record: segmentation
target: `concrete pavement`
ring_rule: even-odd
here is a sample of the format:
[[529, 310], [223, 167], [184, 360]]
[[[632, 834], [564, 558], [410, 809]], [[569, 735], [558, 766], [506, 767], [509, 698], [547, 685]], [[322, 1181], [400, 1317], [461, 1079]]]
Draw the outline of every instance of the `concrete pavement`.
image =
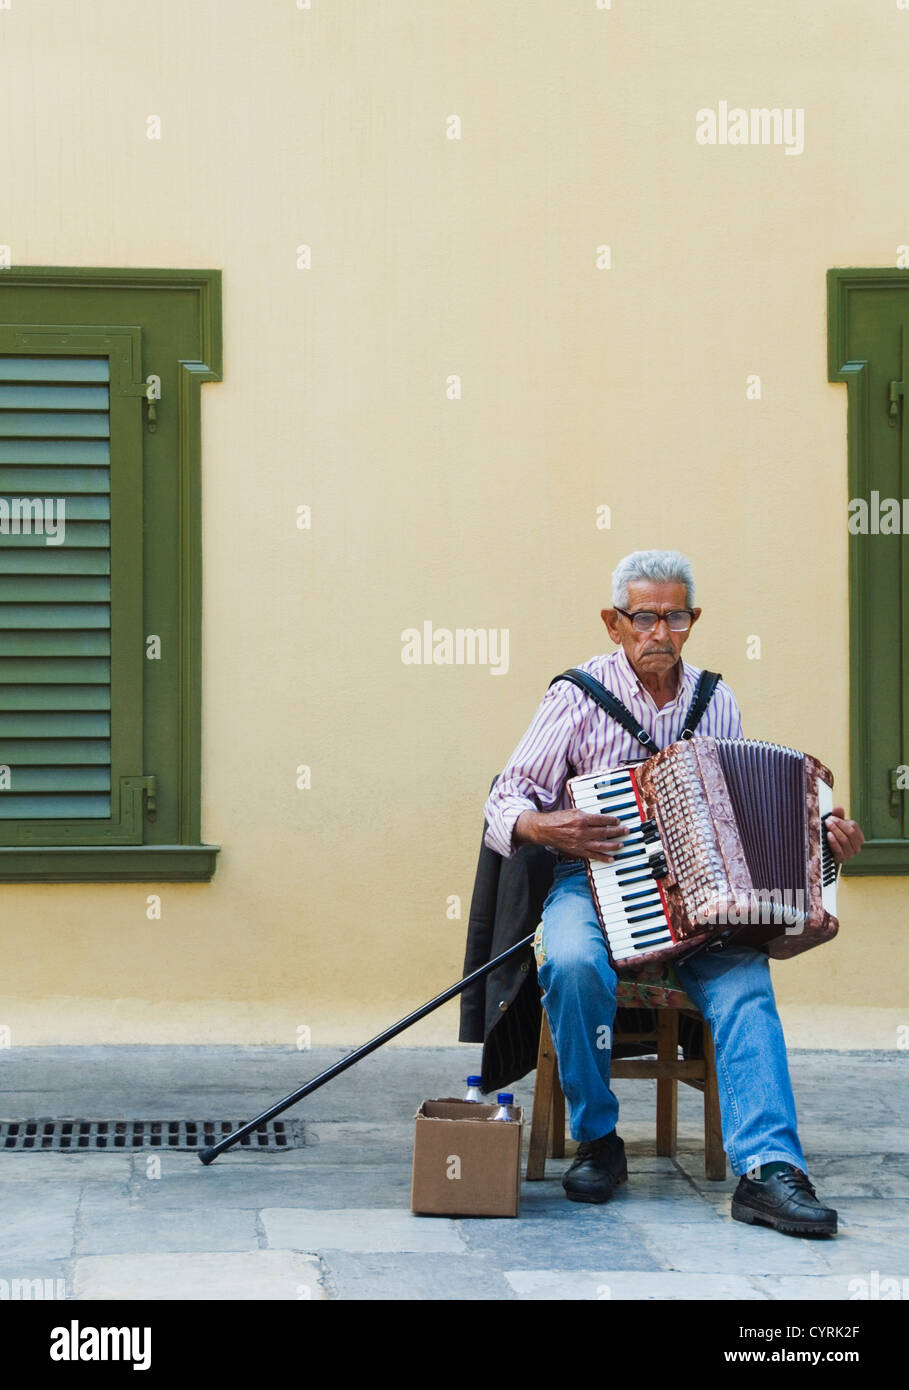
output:
[[[616, 1081], [630, 1180], [604, 1207], [569, 1203], [558, 1180], [571, 1158], [549, 1161], [545, 1181], [523, 1184], [520, 1216], [515, 1219], [455, 1219], [415, 1216], [408, 1210], [414, 1113], [423, 1098], [461, 1093], [464, 1076], [478, 1065], [478, 1048], [383, 1048], [288, 1112], [305, 1122], [305, 1147], [279, 1153], [228, 1152], [206, 1169], [191, 1152], [0, 1153], [0, 1295], [37, 1294], [74, 1300], [146, 1298], [296, 1300], [852, 1299], [909, 1296], [908, 1054], [790, 1052], [802, 1141], [820, 1198], [840, 1210], [840, 1234], [835, 1240], [807, 1241], [730, 1221], [729, 1200], [736, 1178], [713, 1184], [704, 1178], [700, 1095], [680, 1086], [678, 1157], [660, 1159], [654, 1152], [655, 1083]], [[272, 1047], [56, 1047], [0, 1049], [0, 1118], [53, 1117], [199, 1119], [252, 1116], [343, 1055], [343, 1049], [292, 1050]], [[516, 1100], [530, 1109], [533, 1073], [515, 1086]]]

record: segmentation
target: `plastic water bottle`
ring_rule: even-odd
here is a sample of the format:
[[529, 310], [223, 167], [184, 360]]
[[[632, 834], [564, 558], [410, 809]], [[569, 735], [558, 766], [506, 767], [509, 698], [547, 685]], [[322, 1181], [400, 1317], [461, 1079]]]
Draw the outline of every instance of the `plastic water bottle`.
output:
[[464, 1097], [465, 1101], [474, 1102], [482, 1102], [483, 1098], [480, 1089], [482, 1077], [477, 1075], [471, 1075], [466, 1078], [467, 1090]]
[[515, 1118], [512, 1107], [514, 1098], [512, 1093], [497, 1093], [497, 1109], [495, 1114], [491, 1118], [492, 1120], [507, 1121], [513, 1122]]

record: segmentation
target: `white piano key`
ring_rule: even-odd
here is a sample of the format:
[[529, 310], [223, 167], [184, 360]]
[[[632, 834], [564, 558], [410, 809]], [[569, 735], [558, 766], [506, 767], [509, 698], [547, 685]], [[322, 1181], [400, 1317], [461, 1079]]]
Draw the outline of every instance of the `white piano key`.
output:
[[618, 781], [604, 781], [594, 777], [583, 782], [573, 782], [571, 789], [571, 795], [575, 801], [582, 798], [595, 798], [602, 793], [608, 796], [615, 794], [619, 796], [636, 796], [630, 778]]
[[632, 787], [621, 787], [599, 788], [590, 787], [585, 789], [573, 788], [572, 793], [573, 799], [576, 805], [580, 804], [602, 806], [625, 803], [637, 807], [639, 803]]
[[[621, 888], [632, 879], [640, 879], [642, 875], [653, 876], [647, 855], [642, 854], [636, 859], [629, 858], [607, 864], [603, 861], [591, 861], [592, 876], [594, 883], [605, 891]], [[617, 869], [628, 870], [617, 874]]]
[[[604, 925], [619, 924], [623, 927], [633, 928], [638, 925], [647, 926], [653, 925], [657, 919], [651, 915], [655, 913], [665, 916], [665, 909], [658, 898], [645, 905], [640, 911], [628, 911], [624, 905], [600, 905], [600, 912]], [[646, 920], [637, 923], [634, 918], [645, 918]]]
[[645, 897], [635, 898], [630, 898], [625, 895], [609, 895], [597, 893], [597, 898], [601, 911], [614, 913], [619, 911], [628, 916], [634, 915], [640, 911], [648, 911], [651, 905], [661, 906], [662, 900], [659, 892], [654, 886], [654, 891]]
[[623, 782], [621, 781], [631, 782], [632, 770], [628, 768], [609, 768], [585, 774], [579, 774], [577, 781], [595, 783], [612, 781]]
[[[645, 843], [623, 848], [617, 845], [615, 853], [627, 856], [604, 866], [608, 871], [615, 876], [619, 882], [634, 872], [644, 869], [650, 871], [650, 860], [655, 856], [650, 853], [650, 847]], [[591, 865], [602, 864], [603, 860], [591, 860]]]
[[620, 806], [626, 809], [639, 809], [636, 799], [630, 791], [622, 791], [617, 794], [597, 793], [592, 790], [581, 794], [575, 794], [575, 805], [579, 808], [591, 807], [597, 810], [609, 810], [615, 806]]
[[638, 915], [644, 912], [661, 908], [662, 901], [658, 893], [654, 893], [650, 898], [629, 901], [614, 897], [609, 898], [596, 896], [600, 911], [603, 915], [613, 917], [618, 914], [627, 917]]
[[[618, 925], [610, 926], [605, 929], [611, 943], [631, 945], [638, 941], [655, 939], [656, 937], [671, 936], [668, 920], [664, 917], [650, 923], [637, 925], [629, 928]], [[636, 935], [641, 926], [649, 926], [652, 930], [643, 936]]]
[[633, 912], [637, 904], [661, 901], [659, 891], [655, 882], [651, 879], [649, 887], [638, 885], [633, 890], [625, 891], [618, 889], [610, 891], [598, 888], [596, 896], [601, 905], [610, 906], [620, 906], [629, 912]]
[[637, 805], [637, 797], [634, 787], [629, 783], [624, 784], [594, 785], [581, 788], [576, 787], [572, 789], [572, 796], [576, 800], [596, 801], [604, 805], [612, 802], [629, 801]]
[[652, 928], [668, 920], [664, 909], [661, 903], [658, 902], [649, 906], [647, 912], [630, 915], [611, 911], [607, 921], [604, 913], [604, 919], [608, 928], [632, 931], [642, 928]]
[[[657, 942], [665, 942], [673, 940], [673, 935], [666, 924], [658, 931], [654, 931], [645, 937], [634, 937], [627, 933], [618, 934], [616, 930], [608, 934], [610, 947], [614, 947], [618, 951], [635, 951], [642, 940], [649, 947]], [[658, 928], [659, 923], [655, 923]]]
[[[645, 912], [629, 914], [627, 915], [619, 909], [611, 907], [603, 914], [608, 926], [615, 930], [632, 931], [639, 929], [651, 929], [659, 925], [660, 920], [668, 921], [666, 910], [659, 901], [648, 907]], [[636, 917], [646, 919], [637, 921], [632, 919]]]
[[[671, 939], [672, 935], [667, 918], [646, 924], [640, 924], [634, 928], [613, 927], [607, 930], [610, 941], [619, 946], [633, 946], [640, 942], [649, 942], [666, 937]], [[637, 934], [642, 926], [647, 926], [652, 929], [643, 935]]]
[[641, 851], [635, 858], [630, 857], [607, 864], [603, 860], [591, 861], [591, 872], [594, 883], [608, 891], [614, 888], [620, 888], [630, 880], [637, 879], [643, 881], [642, 876], [652, 877], [652, 869], [648, 856]]
[[639, 811], [633, 799], [625, 798], [618, 798], [606, 801], [591, 797], [575, 798], [574, 802], [575, 808], [593, 814], [613, 815], [615, 808], [619, 808], [623, 811], [634, 811], [638, 818], [642, 819]]
[[[639, 958], [646, 957], [646, 952], [636, 950], [632, 948], [611, 949], [613, 959], [617, 965]], [[673, 944], [671, 938], [667, 937], [665, 939], [655, 943], [652, 949], [657, 950]]]
[[600, 865], [616, 874], [618, 882], [622, 882], [626, 877], [631, 876], [636, 872], [650, 869], [650, 862], [656, 855], [651, 854], [647, 845], [633, 846], [627, 850], [616, 849], [616, 855], [624, 854], [625, 858], [617, 858], [613, 855], [612, 862], [607, 863], [603, 860], [590, 860], [596, 878], [596, 870], [594, 866]]
[[595, 875], [594, 880], [599, 891], [608, 892], [612, 891], [623, 892], [639, 891], [655, 885], [656, 881], [653, 877], [652, 873], [646, 865], [642, 865], [635, 872], [616, 878], [611, 878], [604, 874]]

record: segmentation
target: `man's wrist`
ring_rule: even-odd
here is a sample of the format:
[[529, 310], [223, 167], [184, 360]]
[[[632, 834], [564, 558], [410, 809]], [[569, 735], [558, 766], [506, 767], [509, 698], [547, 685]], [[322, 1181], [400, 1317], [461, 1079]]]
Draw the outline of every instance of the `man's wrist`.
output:
[[519, 815], [513, 827], [512, 839], [514, 844], [527, 843], [536, 843], [536, 829], [541, 813], [527, 809]]

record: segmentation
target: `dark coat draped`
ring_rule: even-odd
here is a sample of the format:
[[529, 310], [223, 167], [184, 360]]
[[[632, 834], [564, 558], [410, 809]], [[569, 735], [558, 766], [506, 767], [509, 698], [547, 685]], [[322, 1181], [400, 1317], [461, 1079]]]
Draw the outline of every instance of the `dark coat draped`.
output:
[[[530, 946], [460, 993], [460, 1042], [483, 1043], [482, 1091], [496, 1091], [517, 1080], [536, 1067], [541, 1019], [540, 989], [533, 950]], [[464, 970], [465, 976], [485, 964], [536, 929], [552, 882], [556, 854], [538, 845], [524, 844], [507, 860], [485, 844], [485, 824], [469, 914]], [[656, 1026], [653, 1009], [618, 1009], [614, 1031], [644, 1032]], [[679, 1033], [685, 1057], [701, 1057], [701, 1024], [682, 1016]], [[654, 1049], [644, 1044], [615, 1044], [612, 1055], [618, 1057], [646, 1054]]]

